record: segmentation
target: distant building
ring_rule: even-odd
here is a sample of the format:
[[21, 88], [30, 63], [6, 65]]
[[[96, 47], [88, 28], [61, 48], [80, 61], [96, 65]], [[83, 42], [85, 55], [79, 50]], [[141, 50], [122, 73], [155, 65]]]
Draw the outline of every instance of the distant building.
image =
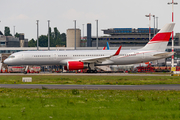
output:
[[[105, 33], [103, 34], [107, 34], [109, 36], [100, 37], [99, 40], [99, 46], [101, 46], [102, 44], [102, 46], [106, 45], [106, 42], [109, 42], [109, 45], [112, 47], [117, 47], [121, 45], [124, 46], [144, 46], [149, 40], [149, 28], [136, 28], [138, 29], [132, 28], [113, 28], [109, 29], [101, 30]], [[156, 32], [159, 31], [153, 28], [151, 28], [151, 39], [154, 35], [154, 29]], [[93, 47], [96, 46], [96, 38], [92, 38], [92, 45]]]
[[[18, 38], [13, 36], [5, 36], [1, 34], [0, 35], [0, 47], [28, 47], [28, 39], [24, 39], [24, 35], [25, 34], [20, 34], [20, 37], [21, 39]], [[23, 37], [21, 37], [22, 35]]]
[[87, 47], [91, 47], [92, 46], [91, 35], [91, 23], [88, 23], [87, 26]]
[[28, 39], [25, 39], [24, 37], [24, 33], [20, 33], [19, 36], [19, 40], [20, 44], [19, 42], [20, 46], [21, 47], [28, 47]]
[[[75, 29], [67, 29], [66, 35], [67, 33], [66, 38], [66, 47], [74, 47], [75, 45]], [[81, 35], [81, 30], [77, 28], [76, 31], [76, 47], [80, 47]]]
[[[106, 46], [107, 41], [108, 42], [110, 47], [117, 47], [121, 45], [125, 47], [125, 46], [127, 47], [138, 46], [142, 46], [146, 45], [149, 41], [149, 28], [136, 28], [138, 29], [132, 28], [113, 28], [109, 29], [106, 29], [102, 30], [106, 36], [102, 36], [98, 38], [98, 43], [99, 47], [103, 47]], [[180, 33], [176, 33], [174, 39], [174, 45], [176, 46], [180, 46]], [[96, 47], [96, 37], [91, 37], [91, 47]], [[154, 29], [156, 34], [159, 30], [152, 28], [151, 29], [151, 38], [153, 38], [154, 34]], [[171, 38], [167, 46], [171, 46], [172, 45], [172, 41]]]

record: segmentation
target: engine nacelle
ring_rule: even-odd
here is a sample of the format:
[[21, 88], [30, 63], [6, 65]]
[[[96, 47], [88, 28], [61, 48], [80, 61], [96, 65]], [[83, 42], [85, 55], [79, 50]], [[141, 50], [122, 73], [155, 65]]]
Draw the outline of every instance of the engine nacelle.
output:
[[67, 62], [67, 70], [76, 70], [83, 69], [88, 67], [88, 64], [84, 64], [83, 62], [75, 61], [71, 61]]

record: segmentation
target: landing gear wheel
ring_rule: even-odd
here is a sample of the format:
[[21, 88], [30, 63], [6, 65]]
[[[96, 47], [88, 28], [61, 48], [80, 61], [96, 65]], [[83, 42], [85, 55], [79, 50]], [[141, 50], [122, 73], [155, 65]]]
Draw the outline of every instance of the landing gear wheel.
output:
[[87, 70], [87, 73], [97, 73], [97, 70]]
[[27, 71], [24, 71], [24, 74], [27, 74]]
[[94, 71], [90, 70], [87, 70], [87, 73], [92, 73]]

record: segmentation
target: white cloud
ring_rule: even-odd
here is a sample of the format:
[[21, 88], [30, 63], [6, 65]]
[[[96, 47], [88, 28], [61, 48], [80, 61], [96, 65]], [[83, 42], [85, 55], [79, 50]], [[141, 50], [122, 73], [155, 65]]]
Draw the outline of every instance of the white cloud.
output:
[[103, 14], [98, 14], [90, 13], [86, 13], [85, 15], [86, 19], [94, 19], [92, 20], [97, 19], [101, 19], [107, 17]]
[[68, 10], [65, 14], [64, 12], [63, 17], [70, 20], [74, 19], [78, 19], [82, 18], [82, 17], [84, 14], [84, 12], [79, 12], [74, 9], [72, 9]]
[[26, 20], [30, 18], [28, 16], [23, 14], [18, 14], [20, 15], [14, 15], [10, 17], [10, 20]]

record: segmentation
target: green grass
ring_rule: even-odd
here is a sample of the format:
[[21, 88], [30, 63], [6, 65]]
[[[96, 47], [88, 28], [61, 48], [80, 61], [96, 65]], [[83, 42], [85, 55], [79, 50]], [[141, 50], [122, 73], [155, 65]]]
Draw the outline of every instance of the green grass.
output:
[[[47, 75], [42, 75], [32, 76], [28, 75], [22, 76], [18, 75], [12, 76], [2, 76], [4, 75], [0, 76], [0, 84], [78, 84], [97, 85], [134, 85], [138, 85], [157, 84], [180, 84], [180, 77], [178, 76], [63, 76], [57, 75], [59, 76]], [[32, 77], [33, 81], [32, 83], [23, 83], [22, 81], [22, 77]]]
[[0, 120], [6, 120], [10, 119], [17, 120], [23, 119], [30, 120], [40, 120], [53, 119], [57, 120], [61, 119], [66, 120], [72, 120], [70, 119], [81, 120], [85, 119], [92, 120], [96, 119], [99, 120], [112, 120], [116, 119], [127, 120], [140, 120], [149, 119], [153, 120], [180, 119], [180, 91], [157, 91], [153, 90], [147, 91], [143, 91], [139, 90], [135, 91], [129, 90], [130, 91], [120, 90], [64, 90], [42, 89], [10, 89], [0, 88]]

